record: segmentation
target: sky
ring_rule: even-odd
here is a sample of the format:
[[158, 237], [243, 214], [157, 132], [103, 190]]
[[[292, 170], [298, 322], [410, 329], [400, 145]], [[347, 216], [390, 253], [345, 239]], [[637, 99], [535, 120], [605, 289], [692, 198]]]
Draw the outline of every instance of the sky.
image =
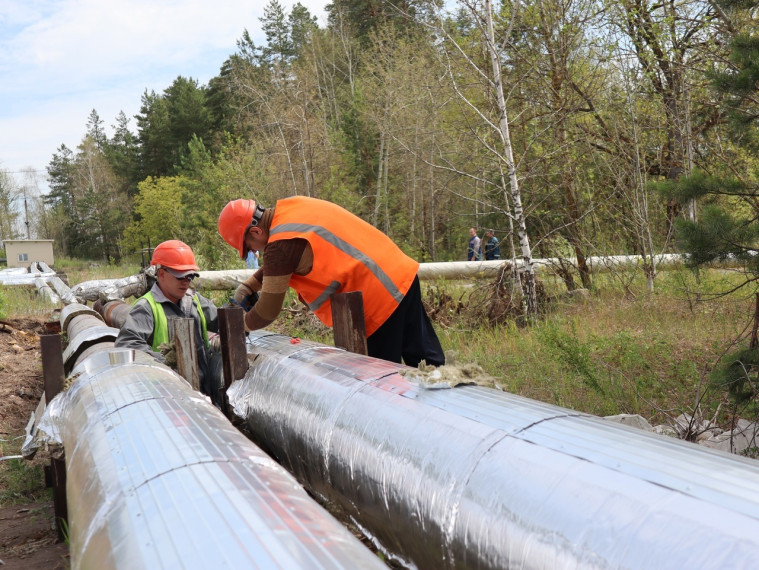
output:
[[[179, 76], [194, 78], [202, 85], [218, 74], [223, 62], [236, 51], [236, 42], [247, 28], [256, 46], [266, 43], [259, 23], [267, 0], [0, 0], [0, 167], [25, 185], [23, 172], [30, 169], [39, 173], [39, 186], [45, 186], [46, 166], [62, 143], [74, 151], [84, 136], [91, 111], [96, 110], [109, 137], [120, 110], [130, 118], [129, 129], [136, 132], [134, 116], [139, 112], [141, 97], [146, 90], [161, 93]], [[324, 27], [326, 19], [324, 8], [330, 0], [299, 0]], [[295, 0], [278, 0], [288, 13]]]

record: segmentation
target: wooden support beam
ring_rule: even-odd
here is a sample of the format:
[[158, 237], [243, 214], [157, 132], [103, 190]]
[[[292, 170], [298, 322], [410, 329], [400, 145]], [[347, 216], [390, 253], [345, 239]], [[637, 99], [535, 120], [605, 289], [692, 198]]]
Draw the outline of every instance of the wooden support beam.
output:
[[344, 293], [336, 293], [331, 296], [334, 342], [335, 346], [355, 353], [364, 355], [368, 355], [362, 295], [361, 291], [355, 291]]
[[[65, 380], [61, 338], [59, 334], [46, 334], [40, 336], [46, 406], [63, 388]], [[54, 511], [58, 537], [59, 542], [65, 539], [65, 529], [68, 523], [66, 491], [66, 479], [65, 458], [63, 459], [52, 459], [48, 474], [53, 491]]]
[[199, 368], [196, 347], [194, 325], [194, 319], [187, 317], [175, 317], [169, 319], [169, 337], [173, 340], [176, 352], [177, 362], [177, 372], [188, 381], [194, 391], [200, 391], [199, 376]]
[[240, 306], [227, 306], [218, 309], [219, 327], [224, 383], [220, 396], [222, 410], [228, 418], [232, 419], [232, 412], [229, 408], [226, 392], [233, 382], [244, 377], [249, 367], [245, 342], [244, 313]]

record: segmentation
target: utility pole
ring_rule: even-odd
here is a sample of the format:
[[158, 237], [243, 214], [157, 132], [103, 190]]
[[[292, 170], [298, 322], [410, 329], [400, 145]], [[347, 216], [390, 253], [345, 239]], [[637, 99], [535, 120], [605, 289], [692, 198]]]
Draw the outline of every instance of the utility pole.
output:
[[25, 218], [26, 232], [27, 236], [27, 240], [30, 240], [30, 227], [28, 211], [27, 192], [27, 186], [25, 185], [23, 186], [24, 198]]

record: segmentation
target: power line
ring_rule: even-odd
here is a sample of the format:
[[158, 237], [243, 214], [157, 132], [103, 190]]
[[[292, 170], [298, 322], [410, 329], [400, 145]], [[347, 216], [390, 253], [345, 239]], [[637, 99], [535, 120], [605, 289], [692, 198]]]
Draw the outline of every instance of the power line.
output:
[[19, 171], [11, 171], [4, 169], [0, 168], [0, 170], [1, 170], [7, 174], [16, 174], [37, 173], [47, 173], [47, 169], [43, 170], [31, 169], [32, 168]]

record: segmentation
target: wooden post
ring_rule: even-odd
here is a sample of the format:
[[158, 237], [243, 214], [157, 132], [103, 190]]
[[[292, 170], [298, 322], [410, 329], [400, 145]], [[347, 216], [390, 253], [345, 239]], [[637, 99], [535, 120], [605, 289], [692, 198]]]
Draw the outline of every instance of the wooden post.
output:
[[331, 296], [334, 342], [335, 346], [355, 353], [364, 355], [368, 355], [362, 295], [361, 291], [355, 291], [344, 293], [336, 293]]
[[221, 410], [228, 418], [232, 419], [232, 412], [229, 407], [226, 391], [234, 381], [244, 377], [249, 367], [245, 342], [244, 313], [242, 308], [238, 306], [229, 306], [218, 309], [219, 325], [224, 382], [223, 388], [220, 395]]
[[173, 341], [175, 348], [177, 360], [177, 371], [182, 377], [186, 379], [191, 386], [195, 391], [199, 391], [200, 387], [199, 382], [199, 368], [197, 356], [194, 329], [194, 318], [175, 317], [168, 319], [169, 327], [169, 338]]
[[[46, 406], [63, 389], [65, 378], [60, 334], [46, 334], [40, 336]], [[51, 459], [51, 464], [49, 468], [49, 480], [53, 490], [54, 512], [58, 537], [58, 541], [65, 540], [64, 529], [68, 522], [67, 517], [66, 480], [65, 458], [63, 459]]]

